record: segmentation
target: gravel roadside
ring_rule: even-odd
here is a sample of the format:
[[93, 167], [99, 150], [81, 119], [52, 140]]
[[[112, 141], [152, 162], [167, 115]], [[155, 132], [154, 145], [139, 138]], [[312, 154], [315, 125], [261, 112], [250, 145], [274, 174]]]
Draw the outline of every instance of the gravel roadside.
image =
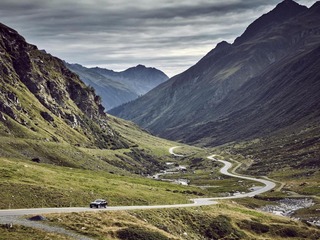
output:
[[71, 237], [78, 240], [93, 240], [92, 238], [88, 238], [88, 237], [77, 234], [71, 231], [65, 229], [61, 227], [53, 226], [52, 226], [45, 224], [45, 221], [31, 221], [18, 216], [3, 216], [5, 217], [0, 217], [0, 224], [8, 224], [19, 225], [33, 228], [45, 231], [46, 232], [57, 233], [65, 235], [69, 237]]

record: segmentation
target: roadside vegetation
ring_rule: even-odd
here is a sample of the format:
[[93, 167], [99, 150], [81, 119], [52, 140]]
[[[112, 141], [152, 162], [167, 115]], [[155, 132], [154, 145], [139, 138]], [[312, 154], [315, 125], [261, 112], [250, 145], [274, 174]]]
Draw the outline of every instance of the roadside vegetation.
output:
[[240, 164], [236, 171], [242, 174], [246, 174], [256, 176], [265, 176], [275, 181], [277, 184], [276, 188], [272, 191], [264, 193], [250, 200], [240, 199], [236, 199], [235, 201], [242, 204], [247, 207], [251, 207], [255, 208], [273, 204], [282, 199], [303, 199], [305, 198], [312, 199], [314, 205], [310, 207], [301, 209], [294, 213], [292, 217], [311, 221], [315, 220], [319, 221], [319, 211], [316, 210], [320, 208], [320, 189], [319, 185], [320, 173], [320, 163], [318, 157], [320, 146], [319, 135], [317, 129], [309, 128], [291, 135], [285, 134], [277, 136], [260, 139], [255, 139], [250, 141], [226, 145], [213, 149], [219, 154]]
[[38, 164], [23, 160], [6, 159], [0, 158], [0, 179], [1, 197], [0, 208], [17, 208], [79, 206], [88, 206], [88, 203], [96, 198], [108, 198], [110, 205], [140, 205], [163, 204], [188, 203], [190, 198], [196, 197], [202, 190], [195, 187], [191, 187], [181, 186], [133, 175], [123, 175], [108, 173], [101, 171], [95, 171], [80, 169], [55, 166], [48, 164]]
[[250, 210], [234, 203], [230, 202], [225, 202], [214, 206], [176, 209], [141, 210], [117, 212], [80, 213], [62, 214], [52, 214], [47, 216], [50, 222], [95, 239], [188, 239], [192, 240], [201, 239], [266, 239], [270, 238], [275, 239], [318, 239], [320, 236], [320, 230], [315, 228], [310, 227], [305, 224], [285, 218]]
[[9, 228], [8, 226], [4, 225], [0, 225], [0, 239], [3, 240], [8, 240], [6, 239], [15, 240], [22, 240], [20, 239], [27, 240], [41, 239], [60, 240], [72, 240], [73, 238], [65, 236], [65, 235], [53, 233], [50, 233], [36, 229], [28, 227], [15, 225]]

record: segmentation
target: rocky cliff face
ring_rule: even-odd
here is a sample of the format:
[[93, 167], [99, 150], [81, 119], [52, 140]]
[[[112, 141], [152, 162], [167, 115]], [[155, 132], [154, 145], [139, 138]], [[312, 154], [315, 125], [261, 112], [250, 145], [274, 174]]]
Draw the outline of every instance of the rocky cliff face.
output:
[[[208, 143], [214, 145], [232, 141], [246, 139], [271, 133], [295, 125], [299, 115], [292, 114], [295, 110], [305, 108], [302, 94], [297, 94], [294, 101], [293, 88], [312, 94], [307, 98], [314, 103], [314, 99], [318, 99], [317, 91], [311, 92], [306, 81], [314, 81], [307, 77], [313, 74], [317, 79], [319, 73], [313, 68], [300, 69], [299, 62], [303, 62], [306, 57], [316, 64], [317, 50], [320, 43], [319, 34], [320, 22], [317, 4], [309, 9], [290, 0], [285, 0], [273, 10], [255, 21], [247, 29], [233, 44], [223, 42], [218, 45], [195, 65], [183, 73], [174, 77], [136, 101], [119, 107], [111, 111], [110, 113], [133, 121], [161, 136], [177, 140], [181, 140], [192, 143]], [[272, 115], [287, 119], [283, 124], [268, 124], [267, 118]], [[254, 119], [247, 106], [249, 100], [255, 100], [255, 104], [251, 111], [255, 112], [268, 102], [268, 107], [262, 108]], [[295, 65], [297, 70], [296, 74], [289, 74], [286, 69], [295, 69]], [[280, 105], [283, 109], [282, 114], [277, 114]], [[313, 83], [313, 87], [318, 89], [318, 84]], [[284, 70], [288, 74], [279, 76]], [[315, 119], [309, 114], [310, 121]], [[317, 107], [312, 109], [317, 112]], [[289, 103], [295, 102], [295, 106]], [[293, 58], [297, 62], [292, 62]], [[278, 118], [276, 122], [281, 122]], [[304, 126], [305, 121], [300, 126]]]
[[79, 75], [81, 79], [88, 85], [94, 87], [96, 91], [102, 98], [103, 105], [109, 110], [122, 104], [131, 101], [148, 92], [153, 88], [169, 79], [163, 72], [157, 69], [140, 65], [133, 67], [121, 72], [117, 72], [110, 70], [96, 67], [94, 68], [87, 68], [77, 64], [70, 64], [66, 63], [66, 66], [72, 71]]
[[22, 137], [27, 137], [59, 141], [64, 141], [76, 143], [80, 145], [90, 145], [109, 148], [111, 147], [115, 148], [124, 146], [121, 140], [108, 124], [104, 108], [101, 104], [101, 98], [97, 96], [92, 88], [86, 86], [79, 78], [79, 77], [66, 68], [61, 60], [37, 49], [37, 47], [27, 43], [23, 37], [19, 35], [16, 31], [0, 23], [0, 124], [2, 133]]

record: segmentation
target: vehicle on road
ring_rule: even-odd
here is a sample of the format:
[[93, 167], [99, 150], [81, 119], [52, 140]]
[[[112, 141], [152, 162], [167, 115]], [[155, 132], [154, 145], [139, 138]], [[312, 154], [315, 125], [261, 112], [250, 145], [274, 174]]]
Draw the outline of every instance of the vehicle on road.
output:
[[96, 199], [96, 200], [90, 203], [90, 208], [107, 208], [105, 207], [109, 204], [108, 203], [106, 200], [102, 199]]

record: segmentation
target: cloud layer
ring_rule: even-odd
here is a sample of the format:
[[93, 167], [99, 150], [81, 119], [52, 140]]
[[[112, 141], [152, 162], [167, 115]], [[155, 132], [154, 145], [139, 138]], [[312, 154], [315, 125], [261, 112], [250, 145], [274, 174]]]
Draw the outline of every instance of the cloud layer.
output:
[[[35, 44], [41, 49], [45, 49], [52, 54], [72, 63], [79, 63], [86, 66], [98, 66], [116, 70], [123, 70], [129, 67], [140, 64], [159, 68], [171, 76], [181, 72], [194, 64], [220, 41], [225, 40], [231, 42], [244, 31], [247, 26], [258, 17], [275, 7], [279, 0], [227, 0], [223, 1], [213, 0], [138, 0], [134, 1], [120, 0], [116, 1], [106, 0], [55, 0], [51, 1], [33, 0], [24, 3], [20, 0], [1, 0], [0, 5], [0, 22], [5, 24], [15, 29], [26, 38], [28, 42]], [[309, 6], [316, 1], [301, 0], [296, 2]]]

